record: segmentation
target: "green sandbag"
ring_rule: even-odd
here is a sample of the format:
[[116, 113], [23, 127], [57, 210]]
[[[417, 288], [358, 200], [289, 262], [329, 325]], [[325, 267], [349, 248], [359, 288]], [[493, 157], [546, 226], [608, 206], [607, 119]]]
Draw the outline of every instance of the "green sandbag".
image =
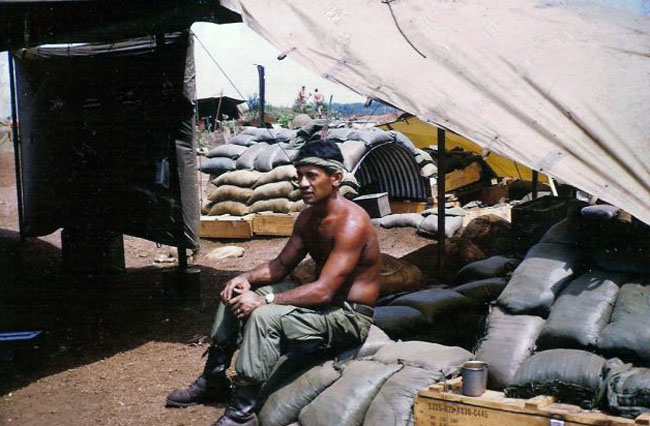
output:
[[552, 349], [535, 354], [523, 363], [516, 373], [512, 383], [506, 389], [506, 396], [517, 398], [529, 398], [539, 395], [546, 395], [553, 396], [560, 402], [579, 405], [587, 410], [597, 406], [604, 394], [605, 387], [604, 378], [606, 363], [605, 359], [590, 352], [571, 349]]
[[358, 193], [353, 187], [345, 185], [342, 185], [339, 189], [339, 193], [345, 198], [351, 200], [357, 197]]
[[286, 383], [268, 396], [258, 415], [258, 419], [261, 425], [265, 425], [284, 426], [297, 421], [301, 410], [310, 403], [321, 393], [341, 376], [341, 371], [335, 367], [333, 361], [329, 361], [322, 364], [314, 366]]
[[248, 200], [248, 204], [252, 204], [259, 200], [268, 200], [276, 198], [283, 198], [288, 199], [291, 192], [293, 191], [294, 187], [292, 183], [288, 181], [278, 181], [259, 186], [254, 189]]
[[457, 373], [460, 366], [464, 363], [474, 358], [472, 353], [460, 347], [454, 346], [447, 346], [439, 344], [419, 341], [405, 341], [385, 345], [374, 355], [373, 360], [384, 363], [389, 364], [399, 363], [415, 367], [427, 369], [434, 372], [442, 372], [446, 377], [450, 377]]
[[236, 169], [246, 169], [251, 170], [255, 168], [255, 161], [257, 158], [257, 156], [262, 154], [268, 149], [269, 145], [265, 142], [259, 142], [249, 147], [240, 155], [236, 161]]
[[378, 327], [374, 325], [371, 325], [366, 339], [362, 345], [346, 350], [338, 354], [336, 358], [339, 363], [348, 361], [354, 359], [359, 359], [372, 356], [382, 347], [387, 344], [394, 343], [386, 333]]
[[417, 309], [407, 306], [380, 306], [375, 308], [374, 324], [386, 332], [390, 336], [394, 338], [409, 335], [420, 327], [427, 324], [427, 320], [424, 314]]
[[231, 185], [222, 185], [217, 187], [210, 191], [207, 197], [210, 201], [214, 202], [229, 201], [236, 201], [242, 203], [247, 203], [248, 199], [253, 195], [253, 190], [249, 188], [245, 188], [237, 186]]
[[292, 209], [293, 203], [285, 198], [278, 198], [274, 199], [262, 200], [257, 201], [250, 206], [250, 213], [257, 213], [267, 211], [278, 213], [287, 213]]
[[632, 364], [626, 364], [627, 368], [622, 368], [607, 378], [607, 403], [609, 408], [615, 413], [625, 417], [634, 418], [641, 414], [650, 412], [650, 369], [646, 368], [630, 368]]
[[409, 306], [418, 309], [427, 317], [428, 321], [432, 323], [438, 318], [448, 314], [452, 314], [461, 310], [474, 307], [474, 301], [452, 290], [441, 288], [431, 288], [404, 295], [390, 302], [390, 306]]
[[236, 165], [235, 161], [230, 158], [224, 157], [215, 157], [213, 158], [209, 158], [204, 161], [202, 161], [199, 168], [201, 172], [208, 174], [215, 175], [219, 175], [223, 173], [235, 170]]
[[215, 216], [225, 214], [229, 214], [235, 216], [242, 216], [246, 215], [250, 213], [249, 207], [242, 203], [237, 202], [233, 201], [223, 201], [218, 203], [213, 204], [208, 214], [211, 216]]
[[225, 157], [233, 159], [237, 158], [242, 152], [246, 150], [246, 147], [240, 145], [228, 144], [224, 144], [211, 149], [206, 153], [206, 157], [210, 158], [217, 157]]
[[542, 237], [539, 242], [542, 243], [553, 243], [575, 245], [579, 245], [577, 236], [576, 235], [579, 229], [576, 223], [570, 219], [566, 218], [550, 227]]
[[488, 363], [488, 384], [490, 389], [500, 390], [511, 384], [518, 369], [525, 360], [531, 356], [535, 348], [535, 342], [544, 324], [544, 320], [538, 316], [518, 315], [510, 315], [495, 306], [488, 316], [484, 337], [479, 341], [475, 358]]
[[507, 284], [506, 278], [502, 277], [496, 277], [470, 282], [453, 288], [453, 290], [482, 304], [490, 303], [497, 299]]
[[496, 277], [501, 277], [514, 270], [519, 263], [519, 260], [501, 255], [497, 255], [479, 261], [473, 262], [465, 266], [458, 271], [455, 277], [455, 283], [462, 284], [473, 281]]
[[537, 346], [542, 349], [559, 348], [593, 349], [601, 332], [609, 322], [620, 286], [625, 280], [625, 275], [594, 270], [580, 276], [568, 284], [566, 288], [562, 290], [551, 310], [549, 317], [537, 341]]
[[283, 181], [297, 181], [297, 171], [293, 165], [284, 165], [275, 168], [267, 173], [263, 173], [260, 177], [255, 184], [255, 188], [269, 183]]
[[497, 301], [498, 305], [510, 313], [515, 314], [532, 314], [547, 317], [556, 296], [578, 268], [580, 259], [582, 253], [578, 247], [570, 245], [549, 243], [538, 243], [531, 248], [524, 259], [515, 270], [508, 284]]
[[641, 361], [647, 364], [650, 360], [650, 284], [628, 283], [621, 287], [613, 310], [610, 322], [599, 335], [597, 345], [601, 351], [629, 361]]
[[387, 380], [373, 400], [368, 409], [364, 421], [363, 426], [407, 426], [414, 425], [414, 416], [413, 412], [414, 400], [420, 390], [443, 379], [441, 373], [415, 367], [406, 366]]
[[262, 175], [262, 173], [257, 171], [251, 170], [235, 170], [221, 175], [211, 182], [216, 186], [229, 185], [233, 185], [246, 188], [252, 188], [258, 180]]
[[359, 141], [349, 140], [339, 145], [342, 155], [344, 159], [344, 164], [345, 168], [349, 171], [353, 170], [355, 165], [358, 163], [365, 153], [367, 149], [364, 143]]
[[354, 426], [362, 424], [367, 410], [376, 395], [386, 380], [402, 368], [400, 364], [392, 364], [388, 365], [378, 362], [361, 360], [359, 361], [351, 361], [344, 370], [341, 378], [330, 386], [301, 411], [299, 417], [299, 423], [303, 426]]

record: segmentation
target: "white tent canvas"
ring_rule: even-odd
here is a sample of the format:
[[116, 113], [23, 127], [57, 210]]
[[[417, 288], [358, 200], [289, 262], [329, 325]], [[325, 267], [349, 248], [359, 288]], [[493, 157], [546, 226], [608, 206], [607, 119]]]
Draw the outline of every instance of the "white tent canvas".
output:
[[247, 24], [281, 50], [290, 51], [293, 58], [324, 76], [345, 85], [364, 95], [381, 99], [421, 118], [452, 130], [489, 149], [569, 183], [621, 208], [650, 224], [650, 22], [648, 1], [612, 1], [512, 0], [407, 0], [381, 1], [303, 0], [299, 1], [227, 0], [222, 4], [240, 13]]

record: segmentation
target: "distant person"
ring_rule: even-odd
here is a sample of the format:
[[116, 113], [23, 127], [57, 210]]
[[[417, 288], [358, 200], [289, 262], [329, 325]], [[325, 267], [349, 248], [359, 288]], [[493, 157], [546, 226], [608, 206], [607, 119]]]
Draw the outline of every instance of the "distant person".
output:
[[322, 113], [323, 100], [324, 98], [323, 94], [318, 91], [318, 88], [316, 88], [313, 96], [315, 109], [318, 116], [318, 118], [322, 118], [323, 114]]
[[300, 113], [304, 113], [304, 107], [307, 100], [309, 96], [305, 93], [306, 87], [302, 86], [299, 92], [298, 91], [297, 100], [299, 105], [299, 109]]

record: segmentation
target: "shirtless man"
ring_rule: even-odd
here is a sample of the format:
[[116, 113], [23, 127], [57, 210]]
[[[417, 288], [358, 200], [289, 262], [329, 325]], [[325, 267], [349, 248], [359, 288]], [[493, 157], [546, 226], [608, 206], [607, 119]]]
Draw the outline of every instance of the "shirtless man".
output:
[[[341, 196], [338, 191], [343, 178], [343, 158], [337, 145], [331, 141], [308, 142], [300, 149], [295, 163], [298, 173], [298, 184], [306, 207], [297, 218], [292, 236], [276, 258], [236, 277], [226, 283], [212, 330], [212, 340], [205, 369], [201, 376], [187, 388], [172, 390], [167, 399], [167, 406], [185, 406], [207, 401], [225, 401], [232, 394], [229, 406], [214, 425], [256, 425], [255, 404], [261, 384], [265, 382], [282, 353], [296, 350], [309, 351], [344, 348], [359, 345], [366, 339], [373, 318], [373, 308], [379, 293], [380, 252], [376, 235], [366, 212], [357, 205]], [[315, 260], [319, 274], [316, 281], [298, 286], [288, 282], [280, 282], [308, 253]], [[237, 374], [232, 384], [225, 374], [237, 345], [241, 347], [235, 366]]]

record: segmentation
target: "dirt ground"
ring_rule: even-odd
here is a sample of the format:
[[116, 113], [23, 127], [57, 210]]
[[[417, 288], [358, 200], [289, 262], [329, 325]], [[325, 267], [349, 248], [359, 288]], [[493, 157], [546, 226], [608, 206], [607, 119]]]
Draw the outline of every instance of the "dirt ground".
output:
[[[37, 349], [23, 347], [7, 349], [0, 346], [0, 425], [207, 425], [223, 411], [223, 405], [193, 407], [185, 409], [165, 409], [162, 404], [170, 388], [187, 384], [199, 374], [203, 363], [201, 356], [205, 349], [218, 293], [224, 282], [238, 271], [247, 269], [274, 256], [285, 242], [285, 237], [237, 241], [201, 240], [201, 249], [191, 262], [200, 269], [200, 300], [185, 298], [163, 285], [163, 272], [174, 267], [173, 263], [154, 263], [155, 257], [176, 251], [141, 239], [125, 236], [124, 244], [127, 273], [108, 277], [74, 276], [61, 272], [60, 232], [20, 244], [19, 238], [13, 153], [5, 146], [0, 148], [0, 332], [35, 330], [45, 331]], [[386, 230], [378, 228], [381, 250], [399, 258], [422, 248], [421, 253], [430, 253], [432, 241], [418, 236], [412, 228]], [[212, 250], [227, 245], [236, 245], [245, 248], [244, 257], [213, 260], [206, 257]], [[425, 259], [425, 263], [435, 263], [435, 259]]]

